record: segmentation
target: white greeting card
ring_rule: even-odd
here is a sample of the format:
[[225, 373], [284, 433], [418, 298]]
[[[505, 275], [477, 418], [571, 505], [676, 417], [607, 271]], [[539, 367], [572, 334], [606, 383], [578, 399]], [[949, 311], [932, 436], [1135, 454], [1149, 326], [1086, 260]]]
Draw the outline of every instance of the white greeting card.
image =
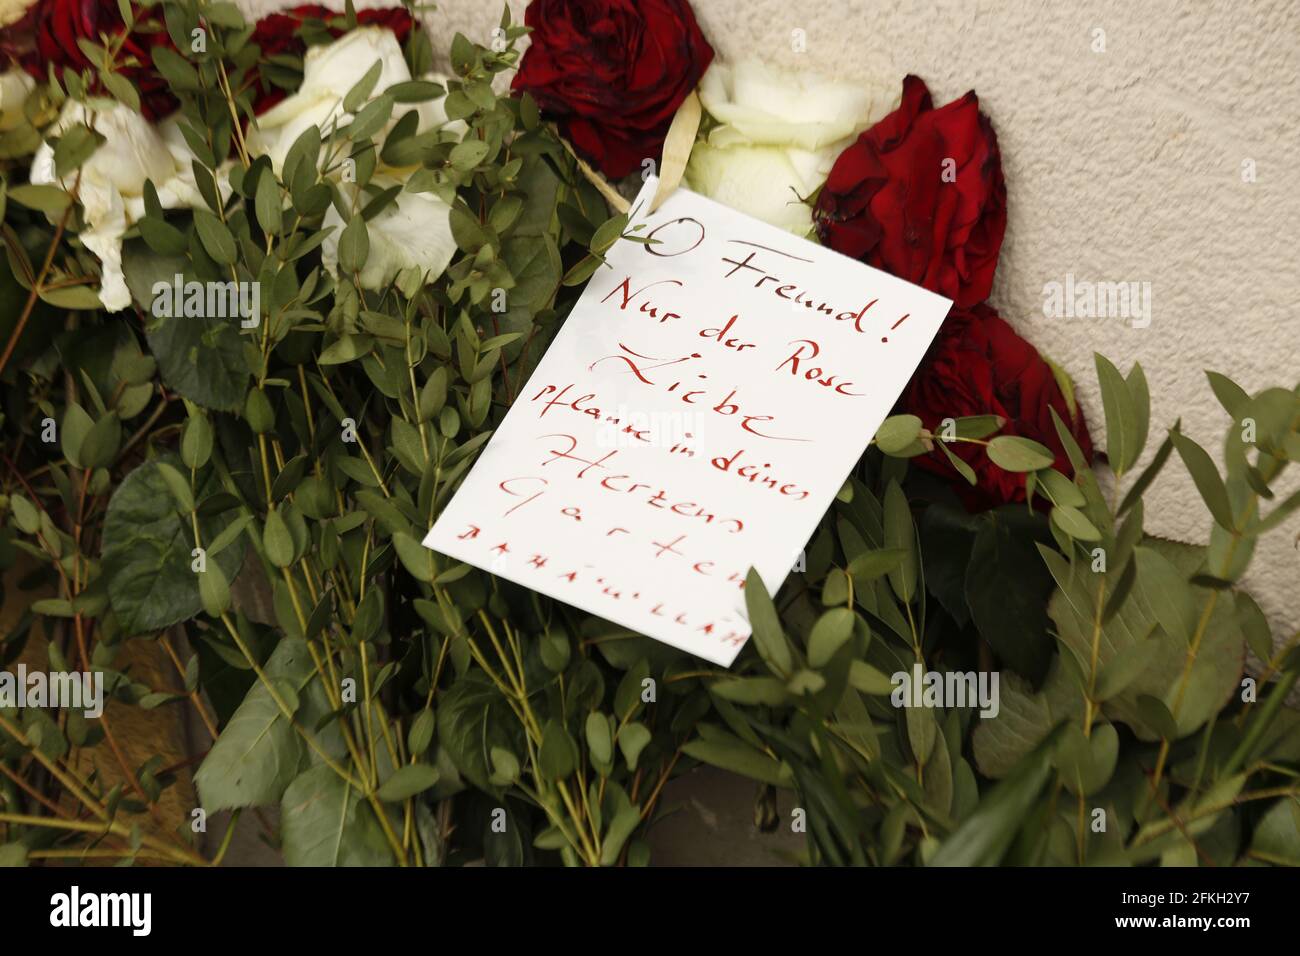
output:
[[742, 586], [751, 565], [774, 594], [919, 362], [952, 303], [947, 299], [679, 188], [653, 215], [645, 215], [657, 183], [651, 179], [633, 206], [629, 233], [653, 242], [616, 242], [465, 480], [423, 542], [426, 546], [721, 665], [730, 665], [750, 634]]

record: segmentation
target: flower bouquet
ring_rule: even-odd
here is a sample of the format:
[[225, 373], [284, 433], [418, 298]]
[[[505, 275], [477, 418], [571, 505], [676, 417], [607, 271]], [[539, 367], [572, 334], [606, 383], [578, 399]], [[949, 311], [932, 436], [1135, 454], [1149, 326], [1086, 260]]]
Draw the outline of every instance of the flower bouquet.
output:
[[[221, 864], [242, 834], [257, 833], [292, 865], [645, 865], [676, 781], [703, 764], [753, 780], [758, 828], [794, 830], [803, 864], [1300, 864], [1300, 713], [1287, 703], [1300, 670], [1294, 639], [1280, 642], [1240, 582], [1256, 541], [1300, 506], [1273, 488], [1300, 450], [1300, 395], [1291, 384], [1250, 394], [1215, 372], [1207, 380], [1225, 409], [1224, 470], [1175, 423], [1152, 424], [1145, 374], [1096, 357], [1107, 439], [1095, 447], [1066, 371], [1043, 358], [989, 302], [1009, 204], [997, 137], [974, 92], [938, 108], [917, 76], [849, 83], [718, 59], [685, 0], [608, 3], [537, 0], [482, 41], [429, 35], [416, 6], [361, 12], [302, 5], [249, 23], [230, 2], [42, 0], [2, 16], [0, 98], [0, 378], [3, 400], [0, 679], [0, 862]], [[754, 638], [728, 670], [421, 545], [593, 276], [618, 243], [644, 241], [630, 226], [629, 199], [653, 173], [661, 197], [683, 187], [953, 301], [944, 326], [775, 595], [752, 573], [742, 592]], [[1188, 469], [1208, 513], [1205, 548], [1144, 534], [1142, 497], [1166, 466]], [[191, 715], [202, 739], [183, 756], [165, 761], [147, 735], [180, 711]]]

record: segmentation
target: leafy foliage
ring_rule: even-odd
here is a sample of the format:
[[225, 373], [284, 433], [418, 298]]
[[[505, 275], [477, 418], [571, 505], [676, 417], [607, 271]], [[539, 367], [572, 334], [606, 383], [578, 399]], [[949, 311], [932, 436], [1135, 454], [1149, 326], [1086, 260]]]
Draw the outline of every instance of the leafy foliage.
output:
[[[137, 310], [103, 315], [93, 294], [97, 264], [78, 239], [78, 171], [99, 145], [88, 127], [61, 136], [55, 155], [66, 188], [5, 185], [0, 301], [5, 448], [0, 557], [28, 607], [0, 644], [0, 662], [41, 645], [53, 667], [102, 670], [114, 707], [192, 706], [215, 738], [194, 777], [205, 811], [280, 808], [279, 843], [291, 865], [643, 864], [668, 780], [702, 762], [755, 780], [762, 806], [776, 787], [794, 789], [813, 864], [1297, 862], [1297, 715], [1283, 704], [1300, 671], [1294, 650], [1275, 651], [1264, 615], [1238, 586], [1258, 538], [1300, 507], [1300, 495], [1276, 501], [1272, 485], [1300, 452], [1297, 390], [1246, 392], [1219, 374], [1210, 383], [1233, 420], [1225, 446], [1226, 473], [1176, 425], [1146, 460], [1150, 415], [1145, 376], [1097, 359], [1119, 503], [1110, 502], [1063, 426], [1074, 478], [1055, 472], [1049, 451], [981, 415], [938, 437], [910, 415], [888, 419], [807, 546], [805, 566], [774, 596], [751, 574], [745, 590], [754, 641], [732, 672], [720, 673], [669, 648], [425, 549], [418, 543], [511, 403], [587, 279], [626, 231], [529, 97], [498, 97], [492, 81], [514, 64], [521, 29], [506, 18], [492, 50], [456, 36], [446, 86], [422, 78], [378, 92], [374, 69], [343, 98], [351, 120], [305, 129], [278, 166], [247, 148], [256, 47], [234, 7], [164, 0], [167, 28], [179, 45], [200, 28], [208, 43], [191, 57], [159, 55], [157, 65], [176, 91], [205, 209], [164, 211], [152, 186], [122, 262]], [[157, 827], [156, 811], [176, 769], [130, 765], [111, 738], [116, 709], [98, 721], [34, 709], [0, 711], [0, 862], [69, 858], [209, 862], [194, 836]], [[439, 276], [406, 267], [377, 289], [362, 281], [385, 209], [420, 194], [445, 202], [456, 252]], [[998, 466], [1026, 474], [1031, 503], [975, 516], [905, 461], [955, 441], [979, 443]], [[1214, 523], [1208, 548], [1177, 545], [1144, 535], [1142, 495], [1175, 454], [1191, 474]], [[152, 314], [153, 284], [172, 280], [258, 284], [259, 320]], [[970, 706], [896, 707], [894, 676], [914, 671], [1001, 673], [997, 716]], [[6, 135], [5, 149], [32, 149], [64, 98], [83, 98], [91, 78], [66, 71], [29, 102], [30, 135]], [[175, 657], [178, 687], [153, 687], [132, 677], [124, 652], [132, 641], [160, 643]], [[54, 812], [35, 782], [104, 828], [91, 836]], [[414, 77], [433, 64], [428, 38], [415, 30], [403, 52]], [[1238, 694], [1247, 647], [1259, 658], [1254, 695]], [[120, 772], [88, 774], [68, 756], [75, 746]], [[437, 100], [449, 122], [421, 130], [414, 111]], [[110, 70], [105, 87], [129, 105], [135, 92]], [[325, 242], [337, 242], [338, 270], [325, 267]]]

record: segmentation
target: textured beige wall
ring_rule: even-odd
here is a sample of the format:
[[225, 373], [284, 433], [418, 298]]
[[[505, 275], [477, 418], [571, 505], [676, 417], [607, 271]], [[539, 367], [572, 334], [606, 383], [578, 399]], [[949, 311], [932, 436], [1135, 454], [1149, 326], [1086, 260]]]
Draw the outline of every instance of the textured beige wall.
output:
[[[693, 0], [704, 29], [722, 57], [747, 56], [849, 78], [918, 73], [941, 104], [974, 87], [1000, 135], [1009, 194], [1010, 221], [992, 301], [1005, 317], [1075, 377], [1095, 436], [1104, 444], [1104, 429], [1092, 367], [1093, 351], [1104, 353], [1123, 368], [1141, 360], [1153, 389], [1153, 448], [1163, 427], [1182, 417], [1184, 431], [1217, 453], [1227, 420], [1209, 391], [1201, 370], [1215, 368], [1250, 390], [1300, 381], [1300, 330], [1295, 299], [1300, 293], [1300, 197], [1296, 165], [1300, 150], [1300, 5], [1293, 0], [1142, 0], [1086, 0], [1076, 3], [957, 0], [892, 3], [840, 0], [801, 4], [783, 0]], [[1152, 316], [1149, 328], [1136, 328], [1123, 319], [1056, 319], [1043, 316], [1043, 285], [1069, 275], [1082, 280], [1151, 282]], [[1271, 615], [1279, 641], [1300, 627], [1300, 519], [1294, 519], [1260, 547], [1247, 582]], [[1204, 541], [1210, 522], [1190, 480], [1175, 460], [1147, 497], [1147, 530], [1189, 541]], [[441, 0], [428, 25], [447, 40], [457, 29], [485, 42], [502, 11], [497, 0]], [[275, 0], [244, 0], [249, 11], [277, 7]], [[1255, 161], [1256, 182], [1242, 182], [1242, 163]], [[805, 31], [806, 52], [792, 50], [792, 31]], [[1098, 30], [1104, 31], [1105, 52], [1093, 52]]]

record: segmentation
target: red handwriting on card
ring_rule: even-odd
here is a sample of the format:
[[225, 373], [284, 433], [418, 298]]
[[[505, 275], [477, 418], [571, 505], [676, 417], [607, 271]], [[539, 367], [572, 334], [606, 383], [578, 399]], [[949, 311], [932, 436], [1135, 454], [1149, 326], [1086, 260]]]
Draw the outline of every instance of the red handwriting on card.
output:
[[737, 399], [739, 388], [732, 388], [713, 405], [708, 406], [722, 389], [692, 387], [709, 378], [707, 373], [697, 373], [694, 377], [696, 381], [677, 377], [680, 373], [660, 373], [664, 369], [702, 358], [699, 352], [673, 359], [665, 359], [636, 352], [619, 342], [620, 353], [603, 356], [587, 366], [589, 371], [606, 362], [625, 364], [624, 371], [630, 372], [641, 383], [676, 395], [681, 401], [689, 405], [707, 406], [714, 413], [728, 417], [739, 416], [741, 429], [763, 438], [779, 441], [804, 442], [810, 439], [790, 436], [780, 436], [759, 430], [754, 424], [775, 421], [775, 415], [744, 413]]
[[757, 348], [756, 344], [742, 341], [739, 337], [726, 337], [728, 332], [732, 330], [739, 318], [738, 314], [733, 314], [725, 325], [717, 328], [705, 328], [698, 333], [700, 337], [715, 339], [728, 349], [733, 349], [738, 353], [750, 348]]
[[[611, 495], [642, 502], [647, 506], [680, 517], [697, 520], [706, 525], [714, 525], [731, 534], [740, 533], [746, 525], [739, 517], [723, 514], [696, 501], [683, 497], [655, 484], [637, 480], [633, 475], [621, 471], [614, 462], [619, 451], [611, 451], [598, 458], [588, 458], [576, 453], [579, 443], [575, 436], [561, 433], [538, 436], [557, 447], [548, 448], [550, 457], [540, 463], [539, 467], [547, 467], [562, 461], [578, 468], [576, 476], [580, 481], [590, 474], [592, 492], [603, 497]], [[548, 479], [532, 475], [518, 475], [501, 480], [498, 484], [499, 491], [519, 500], [504, 512], [503, 516], [509, 516], [542, 497], [550, 486]], [[582, 505], [567, 501], [563, 514], [580, 519]]]
[[660, 285], [672, 285], [680, 287], [684, 284], [677, 279], [665, 279], [652, 282], [636, 290], [631, 289], [631, 277], [629, 276], [612, 291], [601, 300], [602, 304], [617, 294], [622, 294], [618, 308], [625, 311], [635, 298], [644, 297], [639, 306], [639, 311], [662, 323], [681, 318], [679, 313], [663, 310], [661, 315], [661, 307], [654, 305], [645, 294], [650, 288]]
[[821, 348], [816, 342], [810, 339], [798, 339], [788, 344], [794, 348], [789, 356], [777, 366], [776, 371], [780, 371], [788, 366], [791, 374], [827, 388], [833, 389], [836, 394], [861, 397], [864, 393], [848, 390], [854, 383], [850, 381], [837, 381], [835, 376], [826, 372], [822, 367], [812, 364], [811, 360], [819, 355]]

